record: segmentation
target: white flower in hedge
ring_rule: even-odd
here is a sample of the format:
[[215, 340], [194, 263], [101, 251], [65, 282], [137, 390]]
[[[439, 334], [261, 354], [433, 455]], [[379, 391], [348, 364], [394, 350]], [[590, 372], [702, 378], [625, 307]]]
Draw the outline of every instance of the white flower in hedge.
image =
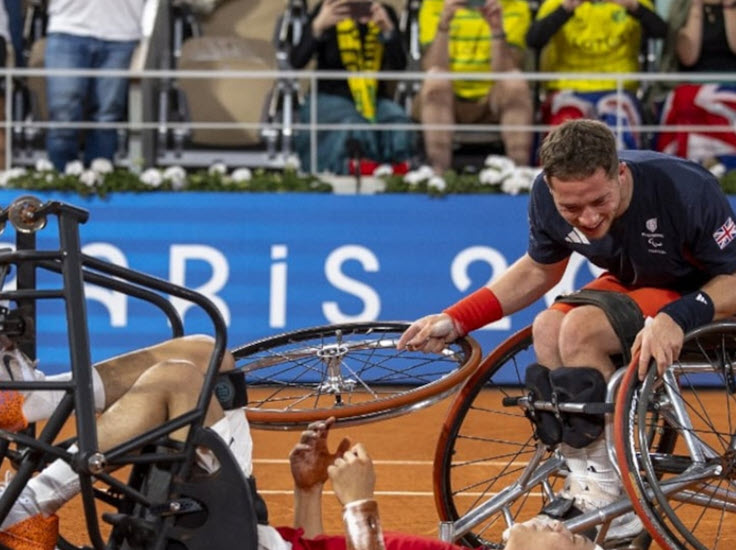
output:
[[186, 172], [183, 167], [179, 166], [170, 166], [164, 170], [163, 175], [163, 179], [169, 181], [171, 185], [173, 190], [179, 190], [183, 189], [186, 185], [187, 181], [187, 176]]
[[227, 167], [224, 163], [220, 162], [216, 162], [209, 167], [208, 172], [211, 175], [219, 174], [220, 175], [227, 175]]
[[6, 187], [11, 180], [25, 176], [27, 173], [27, 169], [18, 167], [20, 168], [12, 168], [4, 172], [0, 173], [0, 187]]
[[250, 169], [246, 167], [242, 167], [237, 169], [232, 172], [231, 177], [233, 181], [238, 182], [246, 182], [251, 181], [252, 177], [252, 173]]
[[727, 172], [726, 166], [722, 163], [719, 162], [709, 167], [709, 171], [718, 179], [722, 178]]
[[404, 181], [412, 185], [416, 185], [421, 182], [427, 180], [431, 178], [435, 175], [433, 170], [429, 165], [424, 165], [416, 170], [408, 172], [404, 177]]
[[503, 181], [502, 175], [499, 171], [494, 168], [485, 168], [479, 172], [479, 182], [483, 185], [491, 186], [498, 185]]
[[501, 183], [501, 190], [505, 193], [513, 195], [516, 195], [522, 192], [528, 192], [532, 185], [537, 175], [540, 173], [541, 169], [524, 167], [515, 169], [512, 174]]
[[382, 164], [377, 166], [374, 170], [372, 175], [375, 177], [385, 177], [393, 175], [393, 167], [389, 164]]
[[105, 158], [95, 158], [90, 165], [90, 169], [96, 173], [102, 175], [110, 173], [115, 169], [111, 161]]
[[83, 171], [79, 176], [79, 181], [89, 188], [95, 187], [101, 180], [101, 174], [98, 173], [91, 169]]
[[515, 162], [505, 156], [497, 155], [489, 155], [485, 160], [484, 164], [486, 170], [492, 170], [498, 172], [498, 182], [503, 181], [503, 179], [511, 175], [516, 167]]
[[51, 171], [54, 170], [54, 166], [48, 159], [44, 158], [40, 158], [36, 160], [34, 167], [37, 172]]
[[164, 179], [162, 172], [156, 168], [148, 168], [141, 174], [140, 179], [144, 184], [152, 188], [158, 188], [163, 183]]
[[447, 186], [446, 182], [443, 177], [437, 175], [433, 175], [429, 180], [427, 185], [429, 189], [433, 189], [440, 192], [444, 192], [446, 190]]
[[71, 161], [66, 164], [64, 172], [67, 175], [76, 176], [80, 176], [84, 170], [84, 166], [82, 162], [78, 160], [74, 160], [76, 161]]
[[284, 169], [291, 169], [297, 171], [301, 170], [301, 162], [298, 156], [299, 155], [291, 154], [286, 159], [284, 163]]

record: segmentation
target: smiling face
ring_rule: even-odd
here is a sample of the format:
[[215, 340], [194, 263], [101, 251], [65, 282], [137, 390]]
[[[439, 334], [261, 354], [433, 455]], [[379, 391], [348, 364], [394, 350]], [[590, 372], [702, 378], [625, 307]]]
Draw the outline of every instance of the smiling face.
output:
[[593, 550], [595, 546], [594, 542], [582, 535], [572, 533], [560, 522], [544, 525], [531, 522], [531, 524], [518, 524], [513, 526], [510, 531], [509, 539], [505, 547], [506, 550], [538, 550], [542, 549], [555, 550]]
[[611, 178], [603, 168], [599, 168], [589, 176], [565, 180], [560, 179], [553, 176], [548, 183], [551, 194], [558, 212], [568, 223], [579, 230], [590, 240], [600, 239], [608, 233], [614, 220], [624, 212], [628, 206], [630, 199], [631, 184], [630, 175], [624, 163], [619, 163], [619, 169]]

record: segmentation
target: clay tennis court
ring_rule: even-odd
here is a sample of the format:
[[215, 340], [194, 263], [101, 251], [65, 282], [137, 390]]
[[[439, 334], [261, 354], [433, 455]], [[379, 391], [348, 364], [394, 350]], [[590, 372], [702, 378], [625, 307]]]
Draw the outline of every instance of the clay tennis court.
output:
[[[437, 441], [451, 398], [447, 398], [430, 407], [401, 417], [333, 430], [331, 437], [332, 450], [343, 436], [363, 442], [373, 457], [377, 474], [377, 497], [385, 530], [396, 530], [436, 537], [438, 532], [438, 518], [435, 510], [432, 482], [432, 461]], [[292, 502], [291, 481], [287, 456], [299, 433], [287, 431], [253, 430], [254, 446], [254, 467], [259, 489], [268, 505], [272, 525], [290, 525], [292, 521]], [[79, 502], [73, 502], [60, 511], [62, 532], [69, 540], [78, 544], [86, 544]], [[342, 532], [341, 511], [328, 483], [323, 502], [325, 532], [338, 533]], [[728, 526], [721, 534], [716, 548], [725, 548], [736, 541], [736, 527]], [[497, 395], [489, 394], [483, 398], [496, 399]], [[512, 423], [509, 430], [519, 429]]]

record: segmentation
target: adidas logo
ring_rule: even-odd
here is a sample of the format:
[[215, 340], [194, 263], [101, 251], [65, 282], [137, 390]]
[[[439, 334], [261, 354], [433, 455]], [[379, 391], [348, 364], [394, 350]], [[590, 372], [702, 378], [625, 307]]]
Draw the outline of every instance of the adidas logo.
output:
[[705, 305], [708, 305], [708, 302], [702, 293], [698, 293], [695, 300]]
[[565, 238], [566, 242], [577, 244], [582, 244], [589, 245], [590, 243], [586, 236], [576, 228], [573, 228], [568, 234]]

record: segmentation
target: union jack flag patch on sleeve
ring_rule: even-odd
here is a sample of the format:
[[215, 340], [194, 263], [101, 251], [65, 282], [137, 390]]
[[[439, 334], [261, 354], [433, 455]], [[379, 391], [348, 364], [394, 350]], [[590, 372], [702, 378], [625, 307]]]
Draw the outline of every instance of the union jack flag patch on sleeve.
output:
[[736, 225], [730, 216], [724, 224], [714, 232], [713, 236], [716, 243], [722, 251], [736, 237]]

